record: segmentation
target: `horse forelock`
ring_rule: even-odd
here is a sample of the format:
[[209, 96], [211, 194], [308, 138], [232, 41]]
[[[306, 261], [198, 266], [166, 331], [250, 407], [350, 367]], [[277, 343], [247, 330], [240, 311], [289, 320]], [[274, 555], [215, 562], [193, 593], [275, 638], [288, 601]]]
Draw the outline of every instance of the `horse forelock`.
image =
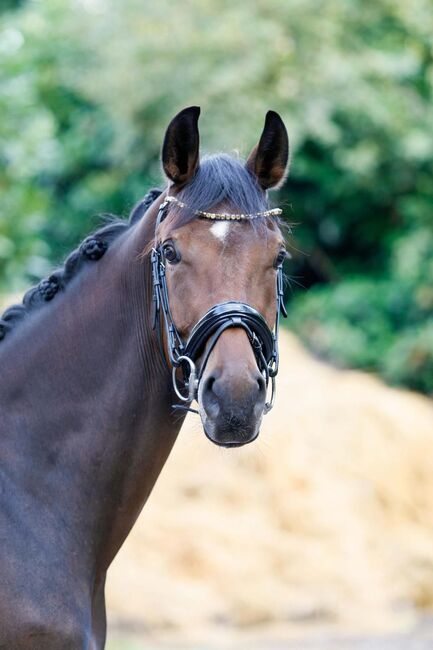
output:
[[268, 206], [267, 195], [259, 187], [255, 179], [246, 167], [243, 161], [227, 154], [221, 153], [207, 156], [202, 159], [194, 177], [185, 187], [181, 189], [177, 196], [187, 207], [178, 211], [175, 223], [175, 228], [184, 225], [193, 219], [197, 211], [205, 211], [224, 204], [244, 213], [256, 213], [265, 210]]

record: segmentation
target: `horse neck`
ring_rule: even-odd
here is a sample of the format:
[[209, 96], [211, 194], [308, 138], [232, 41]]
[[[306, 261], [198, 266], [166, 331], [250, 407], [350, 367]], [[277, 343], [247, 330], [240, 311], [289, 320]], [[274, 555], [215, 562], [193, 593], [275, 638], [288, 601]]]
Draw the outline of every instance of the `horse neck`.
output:
[[94, 571], [104, 570], [111, 561], [130, 529], [150, 492], [169, 453], [181, 425], [181, 418], [173, 419], [170, 374], [162, 359], [150, 321], [152, 300], [149, 262], [138, 254], [143, 247], [143, 233], [147, 227], [145, 222], [132, 228], [113, 244], [102, 259], [74, 279], [63, 294], [56, 297], [50, 306], [43, 307], [15, 332], [1, 356], [3, 377], [8, 377], [0, 388], [0, 442], [1, 453], [22, 489], [35, 495], [35, 508], [53, 507], [72, 521], [75, 537], [79, 531], [89, 540], [89, 561], [97, 562]]

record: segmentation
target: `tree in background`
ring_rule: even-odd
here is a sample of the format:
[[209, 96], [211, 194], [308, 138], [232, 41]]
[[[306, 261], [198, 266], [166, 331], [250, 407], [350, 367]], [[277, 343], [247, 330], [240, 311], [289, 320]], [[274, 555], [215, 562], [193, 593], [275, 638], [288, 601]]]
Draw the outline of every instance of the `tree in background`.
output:
[[[337, 363], [376, 370], [392, 382], [401, 383], [426, 392], [433, 392], [433, 283], [432, 148], [433, 19], [429, 0], [413, 0], [410, 4], [391, 0], [316, 0], [231, 3], [223, 0], [151, 3], [145, 0], [34, 0], [28, 3], [8, 1], [9, 10], [0, 16], [0, 157], [1, 164], [0, 279], [3, 289], [13, 290], [44, 274], [97, 223], [96, 215], [105, 211], [125, 214], [152, 184], [160, 182], [159, 149], [165, 125], [176, 111], [192, 103], [202, 105], [201, 134], [206, 150], [229, 150], [236, 145], [245, 156], [259, 135], [266, 110], [272, 107], [284, 116], [291, 136], [292, 166], [289, 184], [279, 198], [294, 229], [294, 258], [288, 270], [295, 282], [290, 299], [290, 323], [317, 353]], [[297, 291], [296, 282], [311, 289]]]

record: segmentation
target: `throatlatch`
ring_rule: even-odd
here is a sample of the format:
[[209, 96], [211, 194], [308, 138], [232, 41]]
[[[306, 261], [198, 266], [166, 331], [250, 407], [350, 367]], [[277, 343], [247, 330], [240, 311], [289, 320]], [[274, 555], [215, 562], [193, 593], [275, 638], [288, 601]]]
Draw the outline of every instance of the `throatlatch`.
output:
[[[174, 391], [181, 401], [190, 403], [197, 395], [199, 383], [202, 377], [209, 358], [220, 336], [229, 328], [242, 328], [246, 332], [254, 352], [258, 367], [265, 379], [267, 389], [271, 381], [271, 397], [265, 405], [265, 413], [269, 412], [274, 405], [275, 395], [275, 378], [278, 372], [279, 360], [278, 346], [279, 320], [280, 312], [285, 318], [287, 314], [284, 304], [282, 261], [277, 267], [276, 290], [276, 310], [275, 327], [272, 332], [264, 317], [256, 310], [245, 302], [229, 301], [217, 304], [207, 311], [193, 328], [188, 339], [185, 343], [177, 330], [170, 309], [162, 244], [157, 239], [157, 232], [161, 222], [167, 217], [169, 203], [176, 203], [183, 207], [187, 207], [174, 197], [169, 196], [161, 203], [156, 221], [155, 232], [155, 244], [151, 253], [154, 311], [153, 327], [157, 330], [162, 354], [164, 355], [161, 333], [161, 314], [162, 312], [166, 336], [169, 359], [172, 366], [172, 378]], [[245, 220], [281, 214], [281, 210], [277, 208], [251, 215], [237, 215], [197, 211], [197, 216], [214, 220]], [[178, 386], [176, 370], [182, 367], [185, 393]], [[200, 368], [197, 370], [197, 362], [201, 358]]]

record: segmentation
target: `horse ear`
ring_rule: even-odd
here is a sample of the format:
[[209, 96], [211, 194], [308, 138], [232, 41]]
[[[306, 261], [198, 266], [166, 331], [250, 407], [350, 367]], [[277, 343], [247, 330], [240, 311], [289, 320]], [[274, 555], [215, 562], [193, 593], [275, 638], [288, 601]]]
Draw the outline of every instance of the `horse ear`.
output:
[[279, 114], [273, 111], [268, 111], [266, 115], [264, 128], [259, 143], [254, 147], [247, 160], [246, 166], [252, 174], [256, 177], [260, 187], [264, 190], [281, 186], [285, 179], [287, 171], [289, 152], [289, 145], [287, 132], [284, 124]]
[[194, 175], [198, 167], [199, 161], [199, 140], [198, 121], [200, 113], [200, 107], [194, 106], [184, 109], [176, 115], [170, 123], [166, 132], [162, 149], [162, 163], [164, 171], [167, 177], [177, 185], [182, 185], [189, 181]]

